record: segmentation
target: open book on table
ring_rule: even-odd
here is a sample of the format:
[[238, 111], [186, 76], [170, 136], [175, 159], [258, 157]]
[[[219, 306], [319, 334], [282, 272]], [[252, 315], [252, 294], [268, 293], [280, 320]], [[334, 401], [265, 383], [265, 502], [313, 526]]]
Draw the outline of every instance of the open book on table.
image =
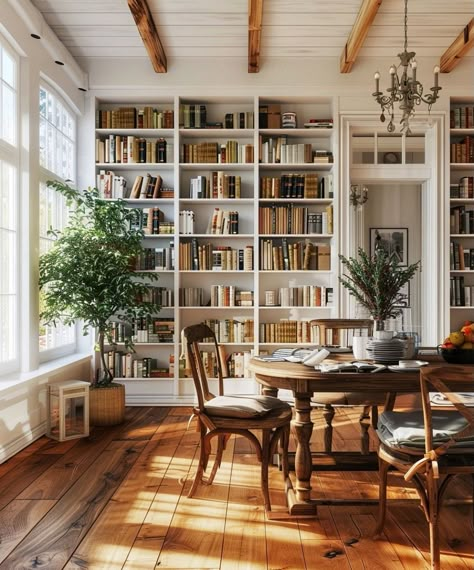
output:
[[347, 362], [325, 361], [320, 364], [316, 367], [319, 371], [324, 372], [364, 372], [373, 373], [385, 370], [387, 367], [382, 364], [374, 364], [367, 362], [360, 361], [351, 362]]

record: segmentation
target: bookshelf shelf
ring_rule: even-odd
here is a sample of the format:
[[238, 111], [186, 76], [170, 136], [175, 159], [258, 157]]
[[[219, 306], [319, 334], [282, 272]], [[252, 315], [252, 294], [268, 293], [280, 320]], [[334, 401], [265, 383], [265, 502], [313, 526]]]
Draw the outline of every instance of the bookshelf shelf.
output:
[[179, 134], [181, 138], [188, 139], [194, 138], [214, 140], [225, 139], [249, 139], [254, 137], [254, 129], [214, 129], [210, 128], [202, 129], [197, 129], [191, 128], [189, 129], [179, 129]]
[[334, 163], [260, 163], [259, 166], [260, 170], [312, 170], [329, 171], [333, 169]]
[[174, 129], [123, 129], [117, 128], [111, 129], [99, 128], [95, 131], [97, 136], [108, 135], [124, 135], [137, 136], [149, 138], [173, 138], [174, 134]]
[[[153, 360], [157, 370], [171, 369], [170, 376], [116, 378], [127, 385], [127, 398], [134, 404], [146, 405], [148, 396], [153, 402], [190, 404], [193, 400], [192, 378], [182, 378], [180, 332], [185, 326], [205, 321], [216, 327], [219, 342], [228, 359], [288, 344], [260, 342], [259, 327], [270, 323], [292, 320], [297, 314], [301, 327], [307, 327], [314, 314], [337, 316], [337, 300], [323, 306], [303, 306], [293, 304], [293, 297], [278, 306], [263, 305], [266, 290], [302, 286], [334, 292], [337, 285], [337, 224], [338, 214], [336, 133], [337, 123], [331, 128], [304, 128], [304, 124], [316, 121], [332, 123], [335, 103], [331, 97], [288, 97], [230, 96], [188, 97], [172, 96], [160, 99], [155, 104], [167, 117], [166, 128], [130, 128], [126, 118], [122, 128], [103, 128], [103, 120], [116, 110], [135, 108], [137, 117], [142, 113], [140, 101], [125, 102], [96, 100], [95, 111], [100, 127], [95, 129], [97, 157], [100, 161], [95, 163], [95, 176], [105, 170], [126, 181], [123, 197], [131, 208], [142, 210], [145, 218], [158, 208], [171, 232], [145, 235], [144, 244], [148, 252], [167, 251], [175, 263], [166, 270], [148, 269], [143, 272], [161, 275], [157, 285], [173, 295], [155, 320], [172, 319], [174, 326], [174, 342], [158, 343], [135, 343], [137, 358]], [[294, 247], [294, 267], [303, 267], [302, 259], [296, 264], [297, 248], [313, 248], [311, 269], [263, 270], [261, 244], [269, 241]], [[143, 157], [143, 141], [166, 140], [166, 162], [103, 162], [118, 155], [111, 152], [141, 138], [141, 154], [130, 153], [118, 156]], [[295, 222], [277, 226], [279, 233], [261, 233], [273, 227], [260, 225], [260, 212], [273, 204], [287, 209], [289, 216], [297, 208]], [[286, 147], [282, 158], [312, 161], [308, 162], [260, 162], [260, 143], [264, 144], [268, 137], [282, 138], [278, 144], [299, 145], [299, 149]], [[262, 198], [260, 187], [264, 177], [286, 182], [284, 197], [300, 191], [303, 182], [303, 197]], [[238, 212], [238, 228], [241, 234], [208, 233], [215, 216], [226, 215], [235, 228], [235, 212]], [[257, 393], [257, 384], [248, 375], [231, 377], [230, 389], [240, 393]], [[157, 192], [143, 192], [147, 176], [162, 178], [163, 197]], [[324, 233], [304, 233], [303, 228], [315, 229], [313, 216], [324, 215], [334, 226], [323, 225]], [[297, 128], [281, 128], [284, 112], [294, 112], [297, 116]], [[251, 301], [253, 305], [227, 305], [228, 293], [243, 303]], [[324, 269], [315, 269], [318, 255], [324, 257]], [[133, 198], [127, 197], [126, 191], [138, 185]], [[286, 227], [295, 229], [298, 233], [280, 233]], [[314, 157], [328, 156], [332, 162], [322, 160], [314, 161]], [[240, 269], [211, 269], [221, 265], [225, 267], [240, 267]], [[184, 162], [202, 157], [207, 162]], [[227, 162], [236, 158], [247, 162]], [[245, 128], [228, 128], [238, 124]], [[210, 343], [203, 350], [212, 350]], [[155, 153], [145, 155], [154, 159]]]
[[166, 163], [96, 163], [96, 167], [99, 169], [110, 170], [141, 170], [145, 172], [148, 170], [173, 170], [174, 166], [173, 163]]

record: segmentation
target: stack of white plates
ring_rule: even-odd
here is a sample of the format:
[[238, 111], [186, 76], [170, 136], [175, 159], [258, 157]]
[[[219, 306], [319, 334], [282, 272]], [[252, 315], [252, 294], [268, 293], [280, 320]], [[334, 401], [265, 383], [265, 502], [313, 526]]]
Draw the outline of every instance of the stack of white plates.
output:
[[370, 358], [376, 362], [387, 364], [397, 362], [404, 357], [405, 349], [405, 342], [399, 339], [389, 339], [383, 340], [373, 339], [368, 342], [366, 350]]

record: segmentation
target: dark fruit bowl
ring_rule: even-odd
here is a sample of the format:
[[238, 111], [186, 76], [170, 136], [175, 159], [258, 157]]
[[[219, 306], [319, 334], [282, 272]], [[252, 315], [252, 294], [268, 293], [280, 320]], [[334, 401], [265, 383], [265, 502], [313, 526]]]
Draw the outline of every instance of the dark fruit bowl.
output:
[[444, 348], [438, 345], [438, 354], [441, 355], [446, 362], [454, 364], [474, 364], [474, 349], [450, 348]]

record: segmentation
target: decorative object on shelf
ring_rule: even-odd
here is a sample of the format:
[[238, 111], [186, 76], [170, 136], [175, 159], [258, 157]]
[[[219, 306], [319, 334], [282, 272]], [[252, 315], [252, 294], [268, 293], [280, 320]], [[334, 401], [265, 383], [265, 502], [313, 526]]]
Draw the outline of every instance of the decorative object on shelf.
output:
[[292, 112], [284, 112], [281, 116], [282, 128], [293, 128], [293, 129], [297, 127], [297, 122], [296, 113]]
[[384, 330], [384, 321], [389, 318], [397, 316], [402, 310], [400, 306], [403, 286], [411, 280], [420, 266], [420, 261], [403, 267], [398, 262], [396, 256], [391, 256], [384, 248], [377, 248], [372, 256], [368, 255], [363, 249], [358, 248], [358, 258], [347, 258], [341, 255], [339, 257], [346, 273], [339, 277], [340, 282], [358, 302], [362, 306], [367, 310], [375, 322], [375, 330]]
[[[377, 250], [380, 249], [384, 250], [390, 258], [394, 257], [399, 265], [406, 266], [408, 259], [408, 228], [370, 228], [370, 255], [374, 255]], [[402, 306], [407, 306], [406, 303]]]
[[350, 192], [349, 201], [352, 206], [357, 209], [362, 207], [368, 200], [368, 189], [366, 186], [362, 186], [355, 184], [351, 184], [350, 188]]
[[400, 164], [401, 162], [401, 158], [400, 153], [396, 152], [385, 152], [383, 156], [383, 160], [384, 164]]
[[[50, 234], [56, 238], [51, 249], [40, 257], [39, 268], [39, 283], [42, 307], [40, 318], [45, 324], [55, 325], [59, 321], [66, 325], [72, 325], [79, 319], [83, 324], [83, 334], [87, 335], [90, 327], [95, 329], [97, 337], [96, 349], [100, 354], [101, 368], [93, 382], [90, 394], [91, 406], [91, 424], [96, 425], [113, 425], [109, 422], [120, 423], [124, 418], [124, 386], [113, 383], [113, 377], [105, 351], [105, 339], [112, 343], [113, 320], [131, 324], [137, 319], [148, 318], [160, 310], [160, 306], [155, 303], [144, 301], [151, 292], [150, 281], [158, 280], [158, 275], [153, 273], [142, 273], [134, 270], [134, 259], [143, 254], [143, 231], [137, 227], [138, 210], [128, 208], [123, 200], [110, 201], [99, 198], [97, 189], [78, 191], [59, 181], [49, 181], [48, 185], [64, 196], [75, 208], [71, 211], [68, 225], [62, 231], [50, 230]], [[93, 415], [95, 388], [116, 388], [120, 394], [118, 402], [121, 408], [118, 414], [108, 414], [104, 424], [100, 418]], [[126, 346], [133, 351], [132, 339], [127, 339]]]
[[[434, 66], [434, 86], [429, 89], [433, 92], [423, 95], [423, 86], [416, 78], [417, 64], [415, 58], [416, 52], [407, 52], [407, 27], [408, 23], [407, 8], [408, 0], [405, 0], [404, 21], [404, 51], [398, 54], [402, 71], [400, 78], [397, 72], [397, 66], [393, 65], [390, 68], [391, 84], [387, 91], [389, 95], [384, 95], [379, 86], [380, 73], [377, 71], [374, 76], [375, 80], [375, 91], [372, 95], [381, 107], [382, 111], [380, 118], [384, 123], [386, 112], [390, 117], [387, 127], [388, 132], [395, 132], [394, 117], [394, 103], [400, 103], [400, 108], [402, 112], [401, 125], [401, 131], [411, 135], [409, 123], [410, 118], [414, 115], [414, 107], [422, 102], [427, 104], [429, 112], [432, 106], [439, 97], [438, 93], [441, 89], [438, 84], [439, 66]], [[409, 66], [411, 70], [411, 77], [409, 73]]]
[[66, 380], [49, 384], [48, 405], [48, 419], [47, 436], [58, 441], [64, 441], [89, 436], [89, 382], [78, 380]]

